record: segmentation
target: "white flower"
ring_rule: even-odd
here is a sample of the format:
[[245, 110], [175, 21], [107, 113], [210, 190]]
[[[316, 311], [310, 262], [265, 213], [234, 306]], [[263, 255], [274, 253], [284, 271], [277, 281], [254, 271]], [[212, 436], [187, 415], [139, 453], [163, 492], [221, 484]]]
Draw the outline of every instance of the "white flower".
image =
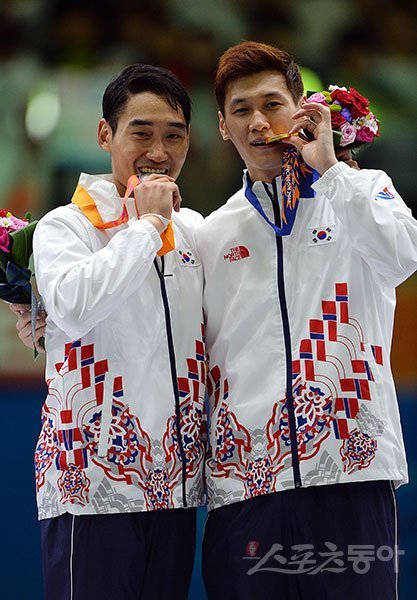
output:
[[340, 90], [347, 91], [347, 89], [346, 87], [342, 87], [335, 85], [329, 85], [328, 90], [330, 92], [332, 92], [336, 90]]
[[358, 129], [359, 129], [364, 126], [368, 127], [374, 134], [378, 134], [378, 124], [373, 114], [374, 113], [369, 112], [368, 115], [353, 120], [352, 125], [353, 125]]
[[7, 228], [11, 226], [12, 224], [12, 223], [9, 217], [0, 217], [0, 226], [3, 227]]

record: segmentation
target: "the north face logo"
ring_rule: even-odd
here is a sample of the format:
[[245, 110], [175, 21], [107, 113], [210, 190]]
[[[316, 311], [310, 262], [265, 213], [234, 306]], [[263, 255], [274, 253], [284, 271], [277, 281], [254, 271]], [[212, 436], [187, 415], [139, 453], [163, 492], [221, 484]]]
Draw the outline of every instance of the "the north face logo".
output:
[[236, 246], [238, 247], [231, 248], [229, 253], [224, 255], [224, 259], [227, 260], [227, 259], [231, 262], [238, 261], [250, 256], [249, 250], [244, 246]]

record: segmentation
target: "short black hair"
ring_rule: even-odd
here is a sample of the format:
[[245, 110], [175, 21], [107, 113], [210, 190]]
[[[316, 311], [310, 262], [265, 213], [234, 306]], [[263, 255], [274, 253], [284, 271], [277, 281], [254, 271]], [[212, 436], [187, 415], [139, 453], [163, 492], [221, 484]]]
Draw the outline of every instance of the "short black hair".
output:
[[220, 111], [224, 116], [226, 94], [229, 84], [239, 79], [265, 71], [276, 71], [284, 76], [287, 87], [292, 96], [293, 100], [297, 103], [303, 95], [303, 86], [300, 69], [294, 59], [285, 51], [273, 46], [253, 41], [245, 41], [226, 50], [219, 59], [215, 79], [214, 88]]
[[167, 69], [150, 65], [137, 63], [127, 66], [115, 77], [109, 83], [104, 93], [102, 102], [103, 118], [110, 124], [113, 134], [116, 132], [119, 117], [128, 100], [132, 95], [145, 92], [149, 92], [164, 98], [173, 109], [177, 110], [181, 108], [188, 128], [190, 122], [191, 114], [191, 100], [183, 85], [175, 75]]

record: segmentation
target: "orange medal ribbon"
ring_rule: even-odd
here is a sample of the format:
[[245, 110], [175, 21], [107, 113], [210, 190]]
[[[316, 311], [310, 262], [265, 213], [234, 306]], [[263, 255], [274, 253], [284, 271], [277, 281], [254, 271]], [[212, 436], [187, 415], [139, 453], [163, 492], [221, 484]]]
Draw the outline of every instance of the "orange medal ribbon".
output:
[[[124, 198], [123, 209], [121, 215], [115, 220], [104, 222], [92, 198], [84, 188], [79, 183], [71, 200], [83, 213], [90, 222], [96, 227], [100, 229], [109, 229], [118, 226], [127, 222], [129, 218], [126, 206], [126, 201], [130, 196], [135, 187], [143, 181], [136, 175], [132, 175], [127, 182], [126, 192]], [[163, 245], [157, 254], [161, 256], [171, 251], [175, 248], [174, 230], [173, 231], [172, 219], [163, 233], [160, 235]]]

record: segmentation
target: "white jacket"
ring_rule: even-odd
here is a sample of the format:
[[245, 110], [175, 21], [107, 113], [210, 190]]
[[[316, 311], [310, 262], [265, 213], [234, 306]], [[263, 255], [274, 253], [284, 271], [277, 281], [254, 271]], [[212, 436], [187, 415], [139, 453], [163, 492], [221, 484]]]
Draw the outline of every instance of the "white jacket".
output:
[[[417, 268], [417, 224], [384, 172], [369, 170], [357, 171], [340, 162], [327, 171], [313, 186], [317, 197], [300, 200], [291, 235], [279, 237], [244, 196], [247, 183], [226, 204], [207, 218], [197, 234], [199, 251], [205, 270], [206, 341], [210, 364], [208, 382], [210, 397], [210, 453], [207, 464], [209, 507], [213, 508], [263, 494], [296, 487], [368, 480], [392, 479], [397, 485], [407, 482], [407, 468], [394, 384], [389, 363], [395, 303], [395, 288]], [[254, 183], [253, 189], [269, 219], [274, 222], [273, 197], [275, 192], [281, 204], [280, 177], [272, 184]]]
[[[42, 413], [42, 428], [35, 454], [39, 518], [49, 518], [68, 512], [75, 514], [99, 514], [197, 506], [205, 502], [202, 476], [204, 457], [204, 420], [205, 360], [202, 312], [202, 268], [195, 249], [194, 230], [203, 217], [194, 211], [183, 209], [173, 215], [176, 249], [161, 258], [155, 256], [162, 244], [157, 230], [148, 222], [132, 219], [127, 223], [111, 229], [97, 229], [73, 203], [50, 211], [38, 224], [33, 241], [37, 283], [48, 315], [46, 332], [48, 393]], [[109, 176], [92, 176], [81, 174], [80, 185], [88, 192], [104, 222], [116, 219], [122, 212], [122, 200]], [[128, 200], [128, 209], [132, 215], [134, 201]]]

